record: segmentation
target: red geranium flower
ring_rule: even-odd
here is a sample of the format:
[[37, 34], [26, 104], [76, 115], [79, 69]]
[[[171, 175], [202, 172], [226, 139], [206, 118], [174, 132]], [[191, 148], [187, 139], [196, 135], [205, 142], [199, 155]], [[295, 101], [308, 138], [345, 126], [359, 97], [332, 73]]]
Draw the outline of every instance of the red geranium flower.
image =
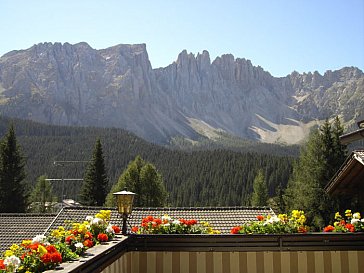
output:
[[48, 253], [52, 253], [57, 252], [57, 248], [56, 250], [55, 246], [51, 245], [47, 246], [46, 245], [46, 249]]
[[307, 231], [306, 227], [302, 226], [301, 225], [298, 229], [298, 233], [306, 233]]
[[41, 261], [46, 264], [51, 262], [51, 254], [47, 253], [45, 253], [45, 254], [41, 256]]
[[88, 248], [94, 247], [93, 246], [93, 241], [88, 239], [86, 239], [83, 243], [84, 246]]
[[67, 236], [65, 239], [65, 241], [67, 244], [71, 244], [72, 242], [72, 241], [76, 240], [75, 236], [73, 235], [69, 235], [71, 236]]
[[149, 216], [145, 217], [142, 221], [144, 223], [152, 222], [154, 220], [153, 216]]
[[180, 223], [186, 225], [188, 225], [187, 220], [181, 218], [180, 220], [179, 218]]
[[30, 244], [27, 246], [25, 247], [32, 250], [37, 251], [39, 245], [38, 241], [37, 243], [34, 243]]
[[264, 220], [264, 216], [260, 215], [259, 215], [256, 217], [258, 221], [263, 221]]
[[238, 234], [241, 229], [241, 227], [239, 226], [235, 226], [237, 227], [233, 227], [231, 230], [231, 234]]
[[0, 270], [5, 270], [6, 266], [5, 268], [4, 260], [0, 259]]
[[62, 256], [59, 252], [55, 252], [51, 254], [50, 253], [51, 259], [51, 261], [54, 263], [62, 263]]
[[116, 234], [120, 233], [121, 231], [120, 227], [118, 226], [112, 226], [112, 228]]
[[350, 232], [355, 232], [355, 228], [354, 225], [353, 225], [349, 223], [345, 225], [345, 228]]
[[88, 231], [87, 231], [84, 236], [85, 239], [92, 239], [93, 237], [92, 233]]
[[107, 234], [101, 233], [99, 234], [98, 234], [97, 238], [100, 242], [104, 242], [108, 241], [108, 237]]
[[137, 226], [133, 226], [135, 227], [132, 227], [131, 231], [135, 233], [138, 232], [139, 228]]
[[190, 226], [197, 224], [197, 220], [193, 219], [188, 221], [187, 220], [187, 225], [192, 225]]
[[335, 230], [335, 228], [331, 225], [328, 226], [324, 228], [324, 232], [331, 232]]

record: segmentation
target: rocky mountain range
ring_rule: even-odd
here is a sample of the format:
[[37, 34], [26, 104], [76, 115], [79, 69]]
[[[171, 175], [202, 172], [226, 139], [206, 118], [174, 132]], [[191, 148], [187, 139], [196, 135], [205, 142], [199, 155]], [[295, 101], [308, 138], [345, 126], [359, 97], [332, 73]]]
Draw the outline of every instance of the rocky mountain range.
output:
[[28, 49], [10, 52], [0, 57], [0, 113], [7, 116], [59, 125], [110, 127], [124, 128], [150, 141], [164, 144], [177, 137], [195, 141], [202, 137], [213, 139], [230, 136], [256, 140], [264, 142], [293, 144], [302, 141], [307, 135], [311, 127], [325, 119], [339, 115], [346, 124], [352, 124], [360, 117], [364, 117], [364, 73], [356, 67], [346, 67], [336, 71], [327, 71], [323, 76], [317, 72], [300, 74], [296, 72], [281, 78], [274, 77], [262, 68], [254, 66], [249, 60], [237, 58], [230, 54], [223, 55], [212, 61], [207, 50], [195, 55], [184, 50], [178, 56], [177, 60], [167, 67], [153, 69], [149, 59], [145, 44], [127, 45], [123, 44], [100, 50], [93, 49], [86, 42], [73, 45], [66, 43], [40, 43]]

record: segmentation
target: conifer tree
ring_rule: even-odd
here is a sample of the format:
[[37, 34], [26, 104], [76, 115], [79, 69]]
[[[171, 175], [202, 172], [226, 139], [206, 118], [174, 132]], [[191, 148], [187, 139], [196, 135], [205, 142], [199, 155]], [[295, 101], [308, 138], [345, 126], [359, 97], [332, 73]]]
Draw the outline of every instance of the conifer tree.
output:
[[333, 133], [332, 131], [333, 139], [333, 145], [334, 155], [332, 164], [336, 166], [335, 167], [334, 171], [336, 172], [346, 158], [348, 153], [348, 150], [346, 145], [341, 144], [340, 137], [340, 136], [344, 134], [344, 129], [338, 116], [337, 115], [333, 123]]
[[23, 181], [25, 177], [24, 165], [25, 163], [24, 158], [21, 153], [20, 148], [17, 143], [14, 127], [11, 125], [7, 133], [1, 142], [0, 147], [0, 212], [24, 212], [26, 207], [25, 188]]
[[268, 191], [263, 172], [264, 171], [260, 169], [253, 182], [253, 191], [251, 199], [251, 202], [252, 206], [265, 206], [267, 205], [268, 197]]
[[336, 203], [328, 196], [324, 190], [325, 185], [327, 184], [345, 159], [346, 153], [346, 148], [339, 143], [339, 134], [342, 134], [342, 128], [339, 120], [337, 119], [332, 126], [327, 120], [320, 129], [312, 132], [307, 143], [301, 150], [300, 157], [293, 167], [293, 172], [288, 184], [285, 194], [285, 200], [288, 210], [297, 209], [304, 210], [306, 214], [308, 223], [314, 228], [319, 229], [328, 223], [332, 217], [331, 212], [336, 209]]
[[53, 210], [52, 204], [56, 202], [57, 197], [53, 194], [51, 185], [49, 181], [47, 181], [46, 176], [42, 174], [37, 180], [35, 187], [31, 193], [29, 202], [30, 204], [30, 211], [39, 213], [52, 212]]
[[112, 188], [106, 199], [106, 206], [115, 206], [115, 200], [112, 193], [123, 190], [126, 187], [130, 191], [136, 193], [133, 205], [137, 207], [150, 207], [163, 206], [166, 204], [167, 192], [165, 189], [162, 177], [157, 171], [154, 165], [150, 163], [146, 162], [138, 155], [133, 161], [129, 163], [126, 170], [121, 174], [118, 181]]
[[100, 139], [97, 139], [94, 149], [91, 161], [89, 162], [88, 166], [84, 175], [84, 180], [81, 188], [80, 195], [80, 201], [83, 205], [94, 206], [101, 206], [104, 204], [106, 196], [106, 188], [108, 184], [108, 178], [106, 172], [101, 142]]
[[147, 163], [142, 168], [140, 172], [140, 180], [144, 190], [144, 194], [142, 196], [142, 205], [148, 207], [160, 207], [164, 206], [166, 201], [167, 195], [163, 182], [162, 177], [157, 171], [154, 165]]

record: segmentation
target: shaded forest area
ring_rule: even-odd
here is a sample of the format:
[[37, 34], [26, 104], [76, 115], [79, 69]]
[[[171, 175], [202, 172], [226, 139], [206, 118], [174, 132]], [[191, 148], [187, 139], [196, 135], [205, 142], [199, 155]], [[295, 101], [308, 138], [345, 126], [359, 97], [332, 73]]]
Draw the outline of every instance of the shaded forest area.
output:
[[[12, 120], [0, 116], [0, 137], [5, 134], [11, 121], [13, 122], [17, 138], [26, 159], [26, 180], [30, 191], [39, 176], [44, 175], [51, 179], [64, 179], [63, 193], [66, 198], [78, 199], [78, 193], [82, 182], [68, 179], [79, 179], [83, 177], [87, 161], [91, 159], [92, 150], [97, 138], [101, 139], [110, 184], [108, 190], [114, 184], [129, 162], [139, 155], [145, 160], [154, 164], [163, 177], [169, 195], [168, 202], [170, 206], [236, 206], [249, 204], [253, 181], [259, 170], [263, 170], [270, 196], [274, 195], [278, 186], [285, 188], [292, 171], [292, 161], [298, 154], [298, 147], [292, 147], [268, 144], [247, 143], [246, 147], [241, 147], [235, 150], [214, 149], [193, 151], [185, 151], [164, 147], [149, 143], [122, 129], [108, 128], [72, 127], [47, 125], [23, 120]], [[53, 190], [57, 196], [61, 196], [62, 184], [59, 180], [52, 182]], [[84, 161], [60, 164], [53, 164], [57, 161]]]

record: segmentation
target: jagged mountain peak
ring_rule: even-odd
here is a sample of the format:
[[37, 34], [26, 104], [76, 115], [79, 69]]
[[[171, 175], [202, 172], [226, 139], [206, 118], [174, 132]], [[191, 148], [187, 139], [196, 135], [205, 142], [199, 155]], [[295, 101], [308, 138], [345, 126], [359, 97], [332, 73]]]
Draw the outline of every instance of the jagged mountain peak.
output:
[[40, 43], [28, 49], [8, 53], [0, 58], [0, 112], [5, 115], [48, 123], [72, 125], [118, 127], [129, 130], [151, 141], [165, 143], [177, 136], [194, 140], [204, 137], [223, 135], [229, 135], [269, 142], [295, 143], [304, 139], [311, 125], [322, 119], [340, 114], [345, 122], [351, 122], [364, 111], [361, 104], [364, 99], [364, 76], [362, 71], [354, 67], [347, 67], [334, 71], [328, 71], [321, 75], [317, 72], [300, 73], [294, 72], [285, 77], [276, 78], [259, 66], [254, 66], [251, 61], [243, 58], [236, 58], [231, 54], [224, 54], [211, 61], [209, 52], [205, 50], [196, 55], [183, 50], [172, 64], [164, 68], [152, 69], [145, 44], [120, 44], [104, 49], [95, 50], [84, 42], [72, 45], [68, 43]]

